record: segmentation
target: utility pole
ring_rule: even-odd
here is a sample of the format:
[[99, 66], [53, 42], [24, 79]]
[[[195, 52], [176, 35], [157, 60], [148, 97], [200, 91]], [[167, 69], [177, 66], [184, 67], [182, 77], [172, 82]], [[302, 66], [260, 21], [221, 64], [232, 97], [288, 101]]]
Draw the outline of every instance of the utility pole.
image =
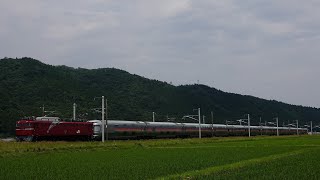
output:
[[105, 110], [104, 107], [105, 104], [103, 103], [105, 103], [104, 98], [104, 96], [102, 96], [102, 142], [106, 141], [105, 140], [105, 129], [104, 116], [105, 112], [103, 111]]
[[248, 127], [249, 137], [251, 137], [251, 133], [250, 124], [250, 114], [248, 114]]
[[155, 112], [153, 112], [153, 122], [155, 122]]
[[201, 117], [200, 108], [198, 108], [198, 113], [199, 127], [199, 137], [201, 140]]
[[73, 119], [71, 120], [75, 121], [76, 119], [76, 103], [73, 103]]

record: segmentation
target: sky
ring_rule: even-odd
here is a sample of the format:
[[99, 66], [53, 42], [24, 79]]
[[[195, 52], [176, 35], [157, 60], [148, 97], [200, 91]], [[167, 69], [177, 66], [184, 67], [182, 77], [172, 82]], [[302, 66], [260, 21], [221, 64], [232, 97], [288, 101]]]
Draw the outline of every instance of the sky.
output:
[[156, 79], [177, 85], [200, 83], [225, 91], [281, 101], [292, 104], [316, 107], [320, 107], [320, 62], [318, 58], [320, 54], [320, 0], [248, 0], [244, 1], [236, 0], [97, 0], [70, 0], [66, 1], [58, 0], [53, 1], [33, 0], [0, 0], [0, 58], [7, 57], [31, 57], [51, 65], [65, 65], [74, 67], [95, 68], [114, 67], [152, 79]]

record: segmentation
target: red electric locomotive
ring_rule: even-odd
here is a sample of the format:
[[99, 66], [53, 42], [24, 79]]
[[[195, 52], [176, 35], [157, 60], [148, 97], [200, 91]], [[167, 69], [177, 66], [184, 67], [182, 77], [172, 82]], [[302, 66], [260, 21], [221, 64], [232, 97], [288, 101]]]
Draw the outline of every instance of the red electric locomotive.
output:
[[60, 121], [60, 119], [56, 117], [37, 117], [36, 119], [32, 118], [26, 118], [21, 120], [16, 123], [16, 137], [17, 141], [26, 141], [47, 140], [91, 140], [93, 137], [93, 123], [89, 122], [68, 122]]

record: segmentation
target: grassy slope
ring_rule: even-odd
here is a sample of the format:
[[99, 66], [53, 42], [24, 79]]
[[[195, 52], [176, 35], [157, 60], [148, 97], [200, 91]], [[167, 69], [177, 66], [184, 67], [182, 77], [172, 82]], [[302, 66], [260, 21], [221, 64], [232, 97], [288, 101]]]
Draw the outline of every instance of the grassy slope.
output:
[[[61, 178], [76, 179], [92, 178], [95, 179], [129, 179], [164, 178], [172, 179], [188, 177], [198, 179], [208, 178], [209, 179], [246, 179], [250, 178], [279, 179], [283, 179], [288, 171], [296, 170], [290, 179], [295, 179], [309, 172], [305, 177], [318, 177], [318, 170], [317, 161], [320, 157], [315, 151], [319, 149], [320, 143], [320, 136], [304, 136], [302, 137], [279, 137], [281, 138], [259, 137], [250, 139], [244, 138], [203, 139], [171, 140], [125, 141], [110, 142], [103, 144], [96, 142], [51, 142], [29, 143], [0, 143], [0, 179], [8, 179], [14, 177], [18, 179], [29, 179], [33, 178], [40, 179], [57, 179]], [[304, 168], [300, 168], [296, 162], [300, 162]], [[311, 164], [308, 164], [310, 159]]]

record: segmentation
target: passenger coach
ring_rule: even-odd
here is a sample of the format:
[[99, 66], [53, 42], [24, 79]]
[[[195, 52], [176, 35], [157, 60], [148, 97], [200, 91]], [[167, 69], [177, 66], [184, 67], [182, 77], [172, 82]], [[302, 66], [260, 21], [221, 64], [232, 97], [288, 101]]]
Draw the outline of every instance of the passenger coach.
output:
[[[112, 120], [108, 120], [107, 129], [107, 134], [109, 139], [132, 139], [155, 138], [185, 138], [190, 137], [190, 138], [199, 136], [199, 124], [193, 123], [184, 123], [162, 122], [155, 122], [133, 121]], [[212, 124], [201, 124], [201, 133], [202, 137], [227, 136], [248, 136], [248, 126], [234, 125]], [[250, 126], [251, 136], [261, 135], [277, 135], [277, 127], [263, 126]], [[93, 137], [98, 139], [101, 138], [101, 124], [102, 124], [100, 120], [92, 120], [87, 122], [92, 122], [94, 127], [94, 133]], [[297, 132], [297, 128], [285, 127], [278, 127], [279, 135], [295, 135]], [[298, 134], [307, 134], [307, 128], [298, 128]]]

